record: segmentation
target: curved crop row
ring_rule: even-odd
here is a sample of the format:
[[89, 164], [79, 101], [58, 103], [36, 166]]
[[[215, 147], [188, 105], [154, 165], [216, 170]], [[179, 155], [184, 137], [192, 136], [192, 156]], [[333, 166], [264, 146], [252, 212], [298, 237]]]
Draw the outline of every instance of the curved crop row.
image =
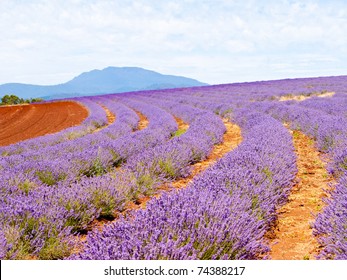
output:
[[135, 212], [132, 220], [122, 220], [105, 227], [102, 232], [96, 230], [89, 234], [85, 250], [81, 253], [70, 258], [74, 259], [251, 259], [256, 258], [266, 251], [266, 247], [261, 241], [270, 224], [275, 218], [275, 208], [284, 201], [292, 183], [296, 171], [294, 154], [290, 135], [282, 125], [271, 118], [260, 114], [254, 114], [247, 112], [240, 112], [237, 118], [245, 132], [245, 140], [241, 145], [197, 178], [186, 188], [177, 193], [169, 193], [147, 204], [147, 209]]
[[[278, 120], [291, 123], [292, 128], [301, 130], [315, 139], [318, 147], [332, 158], [330, 169], [339, 182], [326, 207], [316, 220], [315, 229], [324, 248], [320, 257], [346, 259], [346, 184], [347, 180], [346, 129], [344, 106], [345, 78], [328, 78], [276, 81], [140, 92], [74, 99], [90, 108], [90, 116], [82, 126], [1, 148], [0, 169], [0, 258], [24, 258], [61, 259], [69, 256], [76, 234], [91, 230], [91, 222], [100, 217], [113, 219], [119, 211], [123, 211], [129, 201], [135, 201], [142, 195], [153, 195], [160, 185], [188, 175], [191, 164], [205, 158], [215, 144], [221, 141], [225, 128], [220, 117], [231, 118], [241, 126], [244, 140], [240, 146], [197, 177], [184, 189], [177, 192], [173, 191], [147, 203], [147, 209], [131, 213], [133, 217], [116, 221], [102, 230], [89, 232], [85, 249], [70, 259], [247, 259], [262, 258], [267, 251], [264, 235], [276, 219], [276, 210], [286, 199], [296, 173], [295, 158], [290, 134]], [[301, 95], [310, 96], [323, 91], [335, 91], [334, 97], [327, 99], [308, 99], [301, 103], [292, 101], [278, 102], [280, 96]], [[135, 131], [139, 119], [134, 110], [143, 113], [149, 120], [149, 127]], [[173, 115], [190, 124], [186, 131], [178, 131]], [[107, 117], [103, 105], [116, 116], [115, 122], [107, 126]]]
[[[2, 236], [6, 236], [5, 253], [6, 258], [21, 258], [27, 254], [35, 255], [41, 258], [60, 258], [68, 253], [70, 249], [69, 241], [71, 233], [85, 229], [89, 223], [99, 216], [112, 216], [115, 210], [122, 210], [125, 202], [138, 194], [152, 191], [156, 182], [173, 179], [177, 176], [185, 176], [180, 170], [185, 169], [198, 158], [192, 152], [192, 145], [190, 141], [199, 138], [201, 143], [208, 140], [211, 146], [223, 135], [225, 127], [217, 117], [217, 127], [216, 120], [204, 120], [204, 127], [200, 126], [200, 132], [195, 129], [189, 130], [183, 135], [175, 137], [165, 144], [161, 144], [149, 149], [144, 137], [140, 138], [132, 138], [135, 133], [125, 136], [124, 143], [131, 147], [131, 140], [138, 139], [138, 145], [147, 150], [139, 154], [129, 155], [128, 162], [119, 172], [115, 172], [92, 178], [82, 178], [78, 182], [66, 184], [67, 181], [56, 182], [57, 187], [52, 187], [47, 184], [42, 184], [39, 178], [19, 175], [15, 178], [8, 172], [8, 176], [3, 176], [1, 182], [1, 191], [6, 200], [0, 212], [3, 223]], [[123, 100], [126, 104], [152, 116], [154, 121], [150, 123], [154, 128], [137, 132], [143, 136], [152, 136], [154, 145], [158, 143], [155, 137], [166, 139], [172, 135], [172, 129], [177, 129], [177, 124], [165, 119], [165, 112], [147, 104], [131, 100]], [[141, 166], [141, 162], [147, 164], [149, 168], [142, 168], [140, 175], [135, 166]], [[104, 149], [109, 148], [111, 142], [107, 141], [99, 146]], [[211, 150], [209, 146], [204, 152], [203, 157]], [[174, 158], [168, 151], [172, 152], [177, 155]], [[204, 136], [208, 129], [212, 130]], [[211, 126], [205, 125], [211, 122]], [[16, 206], [20, 200], [20, 206]]]
[[[294, 103], [284, 104], [262, 104], [263, 109], [284, 121], [289, 122], [293, 128], [298, 129], [309, 135], [316, 141], [317, 147], [328, 155], [331, 160], [329, 164], [329, 170], [334, 176], [337, 181], [333, 191], [331, 191], [331, 197], [326, 202], [327, 204], [321, 213], [317, 215], [314, 225], [314, 233], [318, 238], [322, 247], [321, 251], [318, 258], [331, 259], [347, 259], [347, 244], [346, 240], [347, 232], [347, 194], [346, 190], [347, 182], [347, 155], [346, 151], [347, 141], [347, 122], [344, 116], [332, 114], [327, 110], [316, 110], [325, 103], [329, 104], [330, 100], [323, 101], [318, 99], [314, 99], [308, 104], [315, 109], [305, 108]], [[327, 104], [326, 108], [330, 108]]]

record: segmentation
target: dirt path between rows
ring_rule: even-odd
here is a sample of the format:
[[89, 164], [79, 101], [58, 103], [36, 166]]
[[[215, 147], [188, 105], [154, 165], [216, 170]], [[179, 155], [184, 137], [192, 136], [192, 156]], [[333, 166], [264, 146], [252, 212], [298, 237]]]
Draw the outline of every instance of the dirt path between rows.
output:
[[109, 125], [110, 125], [115, 122], [116, 118], [114, 114], [105, 106], [102, 105], [102, 106], [106, 113], [108, 124]]
[[87, 109], [79, 103], [71, 101], [59, 101], [61, 102], [56, 102], [37, 104], [33, 104], [10, 106], [0, 106], [0, 146], [6, 146], [24, 140], [48, 134], [57, 132], [69, 127], [79, 125], [89, 114]]
[[140, 119], [138, 125], [137, 130], [142, 130], [148, 127], [149, 123], [149, 122], [146, 116], [141, 113], [141, 112], [134, 110], [137, 115], [138, 115]]
[[322, 198], [327, 196], [325, 190], [329, 189], [328, 184], [332, 181], [332, 177], [328, 175], [325, 164], [320, 157], [320, 153], [315, 149], [313, 140], [299, 131], [291, 131], [293, 135], [293, 141], [297, 156], [297, 161], [298, 171], [297, 178], [298, 182], [293, 188], [289, 197], [289, 201], [278, 212], [278, 222], [274, 230], [275, 235], [270, 245], [271, 249], [270, 254], [271, 259], [280, 260], [303, 260], [314, 259], [319, 251], [319, 244], [313, 235], [311, 225], [315, 219], [315, 215], [320, 212], [324, 205]]
[[94, 129], [92, 133], [95, 133], [100, 131], [104, 129], [114, 123], [116, 119], [116, 116], [104, 105], [100, 103], [98, 103], [103, 109], [105, 111], [107, 119], [107, 124], [102, 126], [95, 129]]
[[308, 95], [286, 95], [279, 97], [278, 101], [288, 101], [290, 100], [301, 101], [314, 97], [319, 97], [324, 98], [331, 97], [336, 93], [334, 92], [325, 92], [323, 93], [319, 93]]
[[[216, 161], [224, 156], [235, 148], [240, 144], [242, 140], [241, 131], [240, 127], [235, 124], [231, 123], [227, 119], [223, 120], [226, 130], [226, 131], [223, 137], [222, 143], [218, 144], [214, 146], [211, 152], [206, 159], [200, 162], [196, 163], [191, 166], [192, 170], [189, 176], [184, 178], [179, 179], [169, 183], [171, 187], [167, 185], [163, 185], [159, 187], [159, 190], [164, 191], [169, 190], [173, 187], [176, 189], [184, 188], [192, 181], [194, 177], [206, 170], [209, 166], [213, 165]], [[152, 197], [143, 197], [140, 202], [136, 206], [133, 202], [129, 208], [133, 209], [145, 208], [146, 204]], [[181, 121], [180, 124], [181, 129], [185, 128], [188, 125]], [[155, 196], [155, 197], [159, 197], [160, 193]]]
[[174, 117], [174, 118], [178, 126], [178, 130], [184, 131], [188, 130], [189, 126], [189, 124], [185, 122], [181, 119], [175, 116]]
[[185, 187], [192, 181], [194, 177], [206, 170], [209, 166], [213, 165], [217, 160], [221, 158], [234, 149], [240, 144], [242, 140], [241, 131], [240, 127], [232, 123], [227, 120], [223, 120], [224, 124], [226, 128], [226, 132], [223, 136], [222, 143], [214, 146], [212, 151], [207, 158], [203, 161], [197, 163], [192, 166], [193, 168], [189, 177], [183, 178], [172, 183], [175, 188], [180, 188]]

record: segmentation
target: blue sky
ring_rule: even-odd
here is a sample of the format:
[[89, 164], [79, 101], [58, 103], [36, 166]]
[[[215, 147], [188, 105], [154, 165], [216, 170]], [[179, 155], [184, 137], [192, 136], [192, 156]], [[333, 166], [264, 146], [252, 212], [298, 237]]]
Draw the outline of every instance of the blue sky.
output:
[[110, 66], [138, 66], [168, 74], [182, 75], [213, 84], [285, 78], [338, 75], [347, 75], [347, 1], [299, 1], [279, 0], [275, 1], [235, 0], [226, 1], [182, 0], [167, 1], [149, 0], [96, 0], [46, 1], [0, 0], [0, 83], [17, 82], [39, 84], [51, 84], [62, 83], [83, 72]]

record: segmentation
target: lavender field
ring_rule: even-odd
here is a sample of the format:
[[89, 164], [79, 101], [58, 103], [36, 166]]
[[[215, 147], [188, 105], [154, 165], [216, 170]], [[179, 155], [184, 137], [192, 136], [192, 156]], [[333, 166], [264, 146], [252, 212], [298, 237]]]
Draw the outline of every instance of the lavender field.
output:
[[[306, 227], [312, 231], [310, 238], [317, 241], [314, 259], [347, 259], [347, 76], [296, 79], [134, 92], [68, 99], [84, 105], [89, 111], [89, 117], [80, 125], [51, 134], [0, 147], [0, 259], [124, 259], [167, 259], [171, 260], [194, 259], [271, 259], [272, 241], [271, 235], [278, 221], [281, 207], [287, 204], [290, 193], [298, 180], [297, 152], [292, 140], [298, 132], [309, 137], [332, 179], [326, 187], [326, 195], [321, 198], [323, 205], [312, 217], [313, 222]], [[241, 128], [242, 141], [222, 154], [212, 163], [207, 162], [214, 151], [224, 143], [229, 129]], [[194, 173], [194, 167], [205, 165], [203, 170]], [[184, 182], [177, 187], [174, 183], [180, 180]]]

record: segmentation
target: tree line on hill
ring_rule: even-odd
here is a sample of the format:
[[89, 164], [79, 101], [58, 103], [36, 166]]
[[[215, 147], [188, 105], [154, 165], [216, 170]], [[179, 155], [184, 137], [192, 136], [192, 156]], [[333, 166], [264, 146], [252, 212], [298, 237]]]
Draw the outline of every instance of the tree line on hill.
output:
[[6, 95], [1, 98], [1, 102], [0, 105], [11, 105], [22, 104], [29, 103], [40, 102], [44, 100], [40, 98], [34, 98], [26, 99], [20, 98], [17, 96], [12, 94], [10, 95]]

